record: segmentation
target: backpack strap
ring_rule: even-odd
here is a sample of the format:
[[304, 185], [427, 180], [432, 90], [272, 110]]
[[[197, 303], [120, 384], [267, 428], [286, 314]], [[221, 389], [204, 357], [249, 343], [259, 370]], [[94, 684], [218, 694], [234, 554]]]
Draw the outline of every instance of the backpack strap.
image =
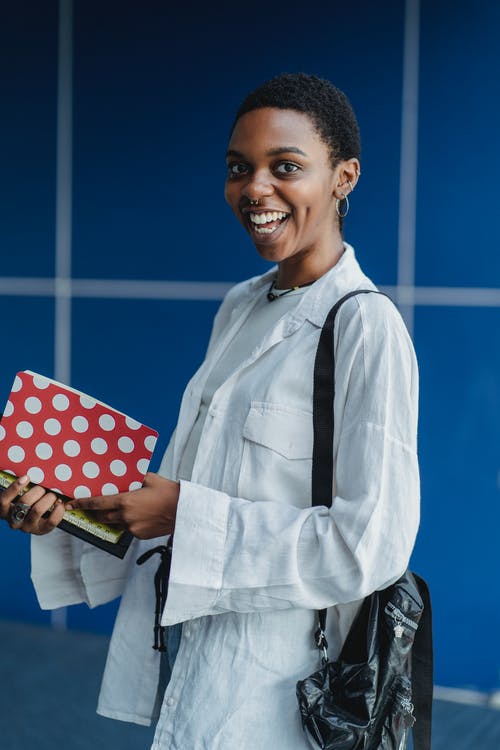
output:
[[430, 596], [426, 582], [413, 572], [423, 603], [423, 610], [412, 649], [412, 672], [413, 698], [415, 713], [417, 719], [413, 727], [414, 750], [430, 750], [431, 744], [432, 711], [433, 691], [433, 654], [432, 631], [432, 616]]
[[323, 325], [316, 353], [314, 370], [313, 411], [313, 446], [312, 469], [312, 505], [322, 505], [330, 508], [332, 501], [333, 469], [333, 461], [332, 454], [334, 431], [334, 407], [335, 385], [334, 328], [336, 315], [342, 304], [353, 296], [370, 293], [383, 294], [374, 290], [362, 289], [350, 292], [336, 302], [329, 312]]
[[[314, 369], [313, 412], [312, 506], [332, 506], [335, 375], [334, 334], [335, 319], [340, 306], [353, 296], [370, 293], [384, 294], [375, 290], [367, 289], [358, 289], [347, 294], [337, 301], [328, 313], [321, 332], [316, 354]], [[417, 720], [413, 728], [414, 750], [430, 750], [432, 709], [433, 676], [432, 621], [429, 591], [424, 580], [413, 574], [421, 595], [424, 606], [412, 649], [412, 669], [413, 699]], [[317, 645], [326, 653], [327, 645], [325, 635], [327, 609], [318, 611], [319, 628], [315, 635]]]

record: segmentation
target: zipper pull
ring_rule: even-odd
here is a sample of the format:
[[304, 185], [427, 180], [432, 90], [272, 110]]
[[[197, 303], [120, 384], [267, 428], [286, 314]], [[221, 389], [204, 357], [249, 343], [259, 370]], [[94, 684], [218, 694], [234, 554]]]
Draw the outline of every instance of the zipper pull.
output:
[[396, 620], [396, 624], [394, 626], [394, 634], [397, 639], [402, 638], [404, 634], [404, 628], [402, 625], [402, 619], [399, 619], [396, 614], [395, 616], [394, 614], [394, 619]]

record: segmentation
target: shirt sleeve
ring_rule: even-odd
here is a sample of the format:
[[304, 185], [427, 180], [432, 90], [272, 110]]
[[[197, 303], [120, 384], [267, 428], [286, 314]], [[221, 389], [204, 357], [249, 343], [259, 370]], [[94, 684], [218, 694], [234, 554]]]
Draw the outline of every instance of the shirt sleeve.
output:
[[418, 373], [412, 344], [399, 315], [388, 301], [358, 300], [355, 315], [338, 315], [336, 346], [334, 481], [331, 509], [324, 506], [296, 508], [277, 496], [276, 502], [252, 501], [185, 481], [181, 482], [167, 602], [162, 621], [164, 625], [228, 611], [247, 612], [294, 607], [316, 609], [358, 600], [396, 580], [407, 568], [419, 524], [419, 474], [416, 448]]

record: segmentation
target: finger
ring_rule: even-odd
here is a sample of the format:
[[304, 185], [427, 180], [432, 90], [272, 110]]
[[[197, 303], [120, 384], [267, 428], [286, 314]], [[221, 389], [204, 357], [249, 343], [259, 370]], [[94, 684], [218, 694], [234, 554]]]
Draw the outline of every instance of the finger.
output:
[[87, 498], [72, 499], [66, 506], [66, 510], [73, 510], [80, 509], [100, 511], [116, 510], [120, 507], [122, 495], [117, 494], [113, 495]]
[[[52, 492], [44, 492], [35, 502], [31, 503], [31, 509], [21, 525], [21, 529], [29, 533], [35, 533], [38, 528], [43, 515], [53, 509], [58, 502], [59, 498]], [[25, 496], [27, 497], [29, 493]]]
[[113, 525], [122, 525], [123, 521], [122, 512], [119, 510], [111, 510], [107, 511], [95, 511], [95, 517], [98, 522]]
[[[33, 512], [33, 508], [41, 498], [45, 496], [46, 492], [44, 488], [38, 485], [31, 488], [26, 492], [21, 495], [18, 499], [14, 498], [10, 505], [9, 512], [9, 525], [14, 529], [19, 529], [25, 524], [28, 517]], [[18, 503], [31, 507], [27, 515], [22, 519], [17, 521], [13, 518], [12, 513], [17, 502]], [[53, 494], [52, 498], [56, 498]]]
[[51, 531], [59, 525], [64, 516], [65, 510], [64, 502], [59, 497], [53, 505], [51, 511], [42, 514], [37, 528], [33, 533], [37, 535], [43, 535]]
[[2, 489], [0, 496], [0, 518], [8, 518], [11, 509], [10, 507], [11, 503], [17, 495], [21, 494], [24, 489], [29, 483], [29, 479], [27, 475], [20, 477], [14, 481], [6, 488]]

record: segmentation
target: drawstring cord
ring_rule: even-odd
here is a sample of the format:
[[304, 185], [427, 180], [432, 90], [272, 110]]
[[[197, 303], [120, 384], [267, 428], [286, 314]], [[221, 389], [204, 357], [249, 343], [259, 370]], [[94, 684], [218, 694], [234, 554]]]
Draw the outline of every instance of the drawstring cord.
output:
[[169, 546], [162, 545], [148, 550], [137, 559], [136, 564], [141, 565], [152, 557], [156, 553], [160, 554], [161, 560], [158, 568], [155, 574], [154, 579], [156, 597], [155, 612], [154, 639], [153, 649], [162, 652], [166, 652], [165, 637], [165, 627], [161, 625], [161, 616], [167, 600], [168, 583], [171, 561], [172, 544], [170, 540]]

